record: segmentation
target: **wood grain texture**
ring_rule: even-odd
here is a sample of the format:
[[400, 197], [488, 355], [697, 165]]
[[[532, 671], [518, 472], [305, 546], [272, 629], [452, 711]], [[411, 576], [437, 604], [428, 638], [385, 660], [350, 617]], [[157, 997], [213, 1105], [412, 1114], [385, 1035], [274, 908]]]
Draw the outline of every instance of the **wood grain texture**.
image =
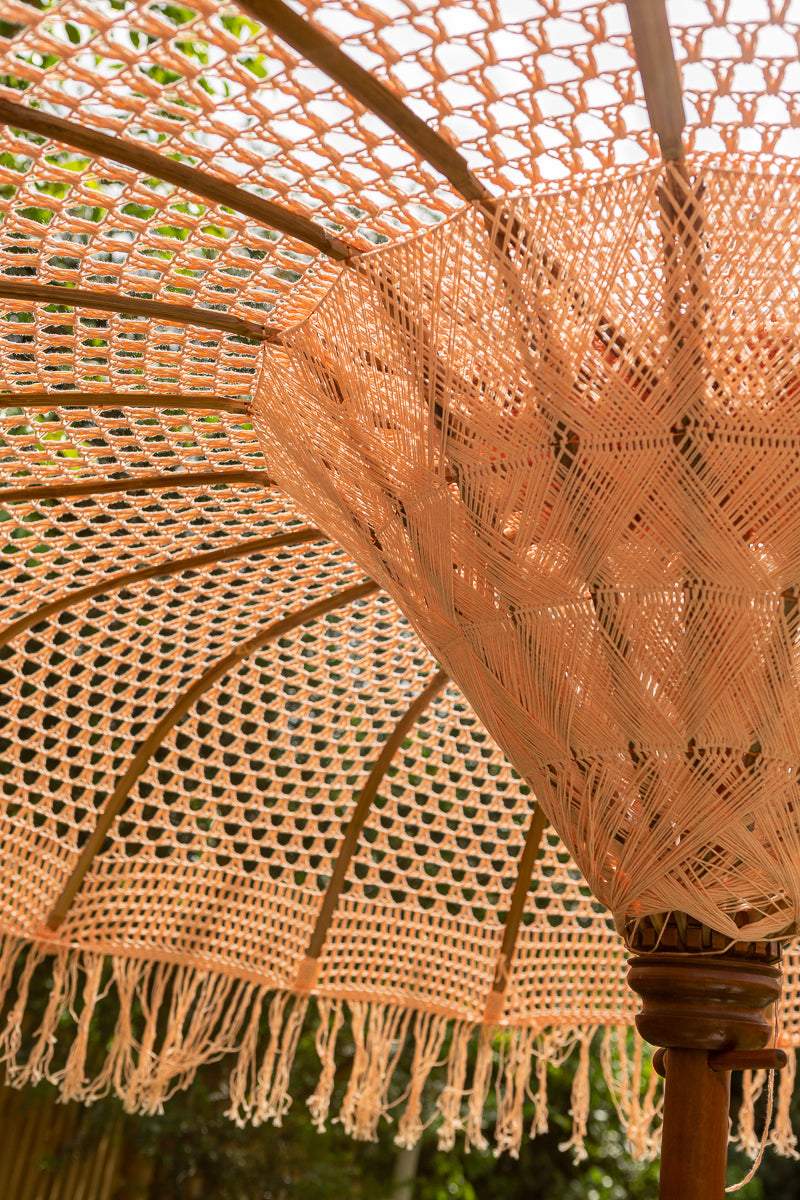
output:
[[730, 1093], [730, 1074], [709, 1068], [706, 1051], [669, 1049], [666, 1056], [666, 1077], [659, 1200], [722, 1200], [725, 1190]]
[[665, 160], [680, 160], [683, 156], [682, 134], [686, 123], [679, 74], [674, 56], [664, 0], [626, 0], [637, 64], [642, 78], [650, 123], [659, 138], [662, 154]]
[[159, 409], [172, 408], [188, 411], [218, 411], [246, 415], [248, 407], [247, 401], [229, 397], [201, 394], [161, 393], [101, 391], [66, 392], [40, 392], [0, 393], [0, 405], [16, 406], [47, 411], [57, 408], [87, 407]]

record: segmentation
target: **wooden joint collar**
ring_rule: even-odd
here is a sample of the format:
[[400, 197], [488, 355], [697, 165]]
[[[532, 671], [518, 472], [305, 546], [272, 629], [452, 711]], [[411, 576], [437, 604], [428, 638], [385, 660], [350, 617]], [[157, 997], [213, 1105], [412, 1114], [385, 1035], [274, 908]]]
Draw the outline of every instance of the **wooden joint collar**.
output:
[[[720, 1072], [738, 1070], [783, 1070], [787, 1064], [788, 1058], [785, 1051], [776, 1047], [769, 1047], [764, 1049], [748, 1051], [727, 1050], [708, 1053], [707, 1057], [708, 1065], [712, 1070]], [[662, 1078], [667, 1078], [667, 1059], [668, 1051], [663, 1046], [654, 1051], [652, 1062], [654, 1071]]]

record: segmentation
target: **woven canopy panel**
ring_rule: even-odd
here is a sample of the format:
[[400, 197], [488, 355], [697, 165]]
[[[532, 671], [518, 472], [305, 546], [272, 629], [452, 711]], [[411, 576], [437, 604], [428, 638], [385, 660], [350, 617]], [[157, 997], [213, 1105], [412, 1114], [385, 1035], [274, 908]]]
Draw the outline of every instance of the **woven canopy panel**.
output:
[[[492, 223], [475, 207], [422, 237], [362, 259], [268, 359], [256, 403], [270, 462], [293, 495], [397, 597], [543, 803], [591, 886], [624, 927], [638, 916], [677, 909], [736, 939], [744, 912], [751, 940], [796, 932], [800, 883], [798, 648], [798, 410], [800, 359], [791, 331], [798, 287], [800, 189], [795, 181], [706, 168], [697, 172], [698, 207], [676, 170], [629, 173], [617, 181], [511, 202]], [[702, 222], [706, 247], [703, 273], [677, 238], [671, 247], [674, 266], [662, 270], [665, 196], [685, 202], [676, 223]], [[684, 261], [697, 280], [699, 318], [673, 310], [672, 292]]]
[[[577, 1049], [572, 1146], [581, 1153], [591, 1037], [605, 1026], [604, 1068], [638, 1152], [651, 1150], [656, 1085], [624, 1038], [638, 1004], [625, 985], [625, 935], [676, 910], [701, 922], [709, 948], [795, 934], [798, 921], [797, 379], [799, 17], [784, 3], [681, 1], [668, 10], [688, 121], [685, 160], [665, 165], [651, 127], [624, 5], [489, 0], [195, 3], [8, 2], [0, 22], [0, 433], [3, 590], [0, 634], [2, 849], [0, 1056], [13, 1083], [52, 1077], [69, 1098], [119, 1092], [128, 1108], [154, 1110], [205, 1061], [232, 1054], [231, 1113], [238, 1119], [279, 1119], [289, 1101], [288, 1068], [312, 996], [322, 1071], [311, 1114], [326, 1121], [344, 1022], [352, 1068], [340, 1114], [348, 1132], [368, 1138], [391, 1110], [400, 1144], [413, 1144], [433, 1111], [421, 1088], [436, 1067], [440, 1143], [486, 1144], [481, 1111], [494, 1086], [497, 1147], [518, 1151], [532, 1070], [539, 1102], [534, 1132], [545, 1127], [546, 1065]], [[787, 1047], [800, 1040], [797, 956], [788, 950], [781, 1022]], [[117, 1012], [108, 1057], [95, 1068], [86, 1041], [96, 1007]], [[352, 79], [337, 83], [337, 45], [375, 81], [374, 105]], [[24, 1004], [44, 974], [49, 996], [33, 1032]], [[400, 1107], [391, 1074], [405, 1051], [412, 1079]], [[59, 1057], [54, 1034], [75, 1019], [75, 1041]], [[326, 58], [304, 42], [310, 28], [329, 39]], [[791, 1071], [778, 1105], [787, 1114]]]

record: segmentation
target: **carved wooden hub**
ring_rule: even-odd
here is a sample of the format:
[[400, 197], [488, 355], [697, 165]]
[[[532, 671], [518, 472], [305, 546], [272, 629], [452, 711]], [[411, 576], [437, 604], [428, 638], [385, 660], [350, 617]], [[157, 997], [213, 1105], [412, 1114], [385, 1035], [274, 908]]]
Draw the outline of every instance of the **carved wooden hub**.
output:
[[663, 1047], [713, 1051], [760, 1049], [769, 1043], [774, 1031], [772, 1007], [781, 995], [780, 942], [772, 941], [726, 944], [723, 938], [681, 914], [667, 920], [656, 945], [651, 926], [645, 925], [632, 938], [632, 949], [640, 952], [630, 962], [628, 984], [642, 999], [643, 1007], [635, 1022], [642, 1036], [652, 1044]]
[[746, 958], [732, 955], [709, 956], [661, 953], [657, 952], [631, 960], [628, 984], [643, 999], [643, 1009], [636, 1019], [638, 1031], [651, 1044], [671, 1048], [718, 1050], [754, 1050], [767, 1045], [773, 1035], [772, 1006], [781, 996], [781, 974], [779, 964], [750, 956]]

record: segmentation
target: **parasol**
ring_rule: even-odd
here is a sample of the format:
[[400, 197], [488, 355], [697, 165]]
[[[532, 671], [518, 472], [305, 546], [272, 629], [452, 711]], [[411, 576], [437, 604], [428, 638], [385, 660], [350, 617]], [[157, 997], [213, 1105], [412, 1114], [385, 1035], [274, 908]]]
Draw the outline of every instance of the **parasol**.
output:
[[[630, 979], [645, 998], [644, 1034], [667, 1049], [665, 1069], [689, 1121], [666, 1124], [663, 1195], [717, 1194], [726, 1128], [728, 1068], [767, 1066], [781, 944], [797, 932], [796, 426], [796, 17], [787, 6], [685, 5], [621, 4], [381, 3], [118, 4], [65, 0], [53, 6], [8, 5], [2, 28], [2, 244], [5, 629], [3, 982], [8, 996], [3, 1052], [12, 1081], [55, 1076], [65, 1096], [89, 1100], [114, 1086], [129, 1107], [155, 1108], [206, 1059], [235, 1052], [230, 1105], [238, 1119], [281, 1119], [295, 1041], [314, 996], [322, 1072], [312, 1114], [326, 1120], [340, 1026], [348, 1019], [356, 1050], [341, 1119], [355, 1136], [373, 1137], [405, 1038], [413, 1040], [411, 1084], [396, 1124], [400, 1144], [413, 1144], [423, 1127], [422, 1087], [445, 1051], [440, 1141], [482, 1141], [481, 1111], [494, 1081], [499, 1148], [520, 1146], [522, 1102], [535, 1072], [543, 1124], [545, 1063], [577, 1047], [573, 1146], [586, 1123], [588, 1047], [596, 1028], [628, 1027], [639, 1004], [624, 982], [625, 944], [637, 953]], [[648, 1148], [655, 1080], [642, 1091], [641, 1041], [628, 1063], [605, 1059], [635, 1146]], [[53, 968], [51, 998], [27, 1060], [17, 1059], [30, 978], [43, 960]], [[99, 1075], [86, 1071], [87, 1032], [101, 995], [117, 995], [118, 1028]], [[781, 1039], [796, 1039], [794, 955], [785, 953]], [[77, 1026], [66, 1062], [54, 1059], [54, 1031], [70, 1012]], [[787, 1150], [791, 1065], [782, 1078], [776, 1139]], [[708, 1134], [687, 1106], [689, 1094], [718, 1118]]]

